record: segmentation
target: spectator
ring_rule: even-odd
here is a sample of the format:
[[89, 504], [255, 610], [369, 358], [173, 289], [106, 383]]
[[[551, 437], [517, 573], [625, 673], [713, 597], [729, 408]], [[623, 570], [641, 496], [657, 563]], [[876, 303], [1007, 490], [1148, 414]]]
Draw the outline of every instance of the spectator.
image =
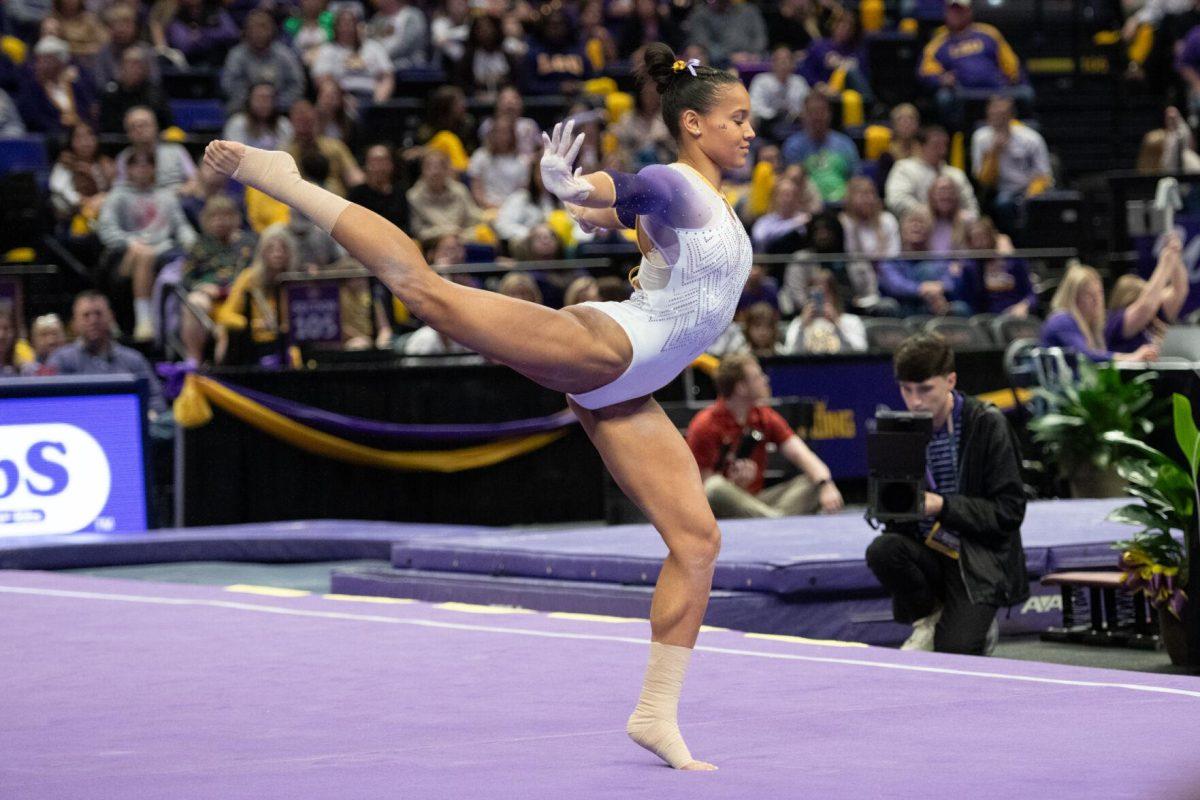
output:
[[513, 271], [505, 274], [497, 287], [497, 292], [505, 296], [537, 304], [541, 304], [543, 300], [543, 295], [536, 282], [527, 273]]
[[1144, 135], [1138, 154], [1136, 165], [1137, 170], [1143, 174], [1170, 173], [1181, 173], [1194, 174], [1200, 172], [1200, 156], [1196, 151], [1193, 133], [1176, 108], [1172, 106], [1165, 110], [1165, 128], [1151, 130]]
[[466, 97], [462, 89], [456, 86], [446, 85], [435, 90], [426, 106], [426, 119], [418, 128], [416, 137], [419, 144], [440, 149], [448, 155], [456, 172], [461, 172], [467, 168], [470, 154], [478, 147], [475, 135], [477, 127], [473, 116], [468, 113]]
[[[903, 316], [917, 314], [971, 316], [970, 287], [961, 262], [935, 258], [921, 260], [895, 259], [883, 262], [879, 269], [879, 282], [884, 294], [898, 301]], [[927, 252], [933, 225], [932, 215], [926, 207], [914, 207], [901, 218], [902, 250], [910, 252]]]
[[942, 254], [961, 249], [965, 246], [966, 234], [966, 226], [973, 216], [962, 207], [958, 188], [952, 179], [945, 175], [939, 175], [930, 186], [927, 205], [933, 217], [933, 227], [928, 246], [931, 253]]
[[1156, 266], [1149, 281], [1132, 274], [1122, 275], [1116, 282], [1110, 295], [1109, 312], [1103, 329], [1107, 349], [1116, 352], [1131, 352], [1142, 346], [1160, 343], [1168, 326], [1176, 323], [1190, 290], [1188, 270], [1182, 259], [1180, 237], [1171, 233], [1164, 243]]
[[86, 125], [80, 124], [71, 130], [67, 145], [58, 156], [49, 178], [51, 201], [59, 218], [70, 224], [78, 214], [82, 219], [80, 225], [70, 225], [71, 235], [85, 235], [94, 228], [104, 201], [114, 182], [116, 169], [113, 160], [99, 152], [99, 144], [94, 131]]
[[208, 67], [219, 70], [229, 50], [239, 38], [238, 28], [234, 20], [217, 0], [176, 0], [176, 10], [165, 30], [167, 43], [185, 57], [190, 67]]
[[363, 37], [359, 5], [340, 5], [334, 19], [334, 32], [332, 40], [320, 47], [311, 69], [312, 78], [318, 85], [326, 80], [337, 82], [344, 92], [366, 103], [380, 103], [391, 97], [394, 90], [394, 74], [391, 60], [383, 46], [373, 39]]
[[782, 344], [779, 340], [780, 315], [777, 307], [765, 302], [755, 302], [747, 307], [742, 316], [742, 322], [745, 338], [752, 354], [759, 358], [771, 357], [783, 352]]
[[[796, 255], [797, 259], [785, 266], [781, 291], [779, 296], [781, 312], [790, 317], [799, 312], [808, 301], [808, 291], [816, 268], [824, 266], [842, 269], [842, 257], [846, 250], [844, 233], [836, 212], [828, 209], [814, 215], [808, 226], [807, 235]], [[834, 255], [836, 261], [826, 264], [819, 258], [824, 254]]]
[[811, 87], [830, 96], [838, 96], [844, 88], [856, 91], [862, 96], [863, 103], [868, 106], [874, 101], [866, 70], [867, 62], [865, 46], [861, 40], [857, 15], [849, 12], [845, 12], [835, 15], [830, 38], [818, 38], [810, 44], [799, 72]]
[[784, 143], [782, 152], [785, 164], [803, 164], [807, 172], [819, 188], [823, 199], [828, 202], [840, 201], [844, 197], [847, 181], [858, 171], [859, 159], [857, 148], [852, 140], [843, 133], [831, 130], [832, 113], [829, 100], [818, 92], [811, 92], [805, 97], [803, 130], [791, 135]]
[[[515, 243], [526, 238], [535, 226], [542, 225], [559, 206], [557, 198], [545, 191], [541, 181], [541, 174], [537, 163], [533, 161], [530, 165], [530, 175], [525, 187], [517, 190], [505, 198], [498, 210], [492, 224], [496, 234], [512, 248]], [[588, 236], [579, 227], [579, 222], [575, 220], [574, 231], [576, 244]]]
[[276, 25], [270, 13], [261, 9], [255, 9], [246, 18], [244, 40], [229, 51], [220, 74], [221, 90], [225, 97], [225, 107], [228, 114], [238, 113], [247, 105], [252, 88], [263, 83], [272, 85], [275, 93], [274, 98], [277, 109], [285, 110], [304, 95], [305, 80], [302, 66], [293, 51], [286, 45], [276, 39]]
[[563, 306], [565, 307], [590, 302], [600, 302], [599, 290], [596, 279], [589, 276], [582, 276], [573, 280], [565, 292]]
[[53, 9], [52, 0], [6, 0], [3, 7], [0, 25], [6, 32], [27, 43], [33, 43], [39, 38], [40, 28]]
[[61, 318], [56, 313], [49, 313], [36, 318], [31, 326], [30, 337], [35, 356], [34, 362], [26, 365], [25, 370], [26, 374], [44, 374], [48, 372], [47, 366], [50, 356], [56, 351], [67, 344], [66, 332]]
[[297, 13], [285, 20], [283, 27], [291, 42], [292, 47], [306, 68], [311, 69], [322, 46], [333, 40], [333, 13], [327, 8], [329, 0], [298, 0]]
[[506, 45], [507, 40], [502, 33], [501, 23], [489, 14], [477, 15], [471, 24], [464, 57], [460, 64], [457, 83], [473, 95], [490, 95], [496, 93], [498, 88], [515, 79], [518, 74], [517, 59]]
[[157, 129], [171, 126], [174, 121], [166, 96], [159, 85], [151, 80], [153, 55], [148, 46], [138, 43], [125, 48], [121, 55], [115, 80], [105, 87], [100, 102], [100, 130], [106, 133], [122, 133], [125, 118], [128, 112], [135, 107], [146, 107], [153, 113]]
[[367, 150], [364, 163], [365, 182], [348, 191], [347, 199], [378, 214], [402, 229], [407, 229], [409, 215], [407, 203], [403, 190], [395, 180], [395, 162], [390, 148], [383, 144], [376, 144]]
[[333, 139], [341, 141], [351, 148], [358, 137], [357, 99], [344, 93], [339, 85], [332, 81], [324, 81], [317, 89], [317, 97], [314, 105], [317, 115], [317, 130], [322, 134]]
[[706, 3], [696, 3], [685, 24], [685, 29], [689, 42], [702, 46], [708, 53], [712, 63], [717, 66], [737, 66], [766, 60], [768, 49], [767, 31], [762, 14], [757, 5], [750, 3], [736, 3], [731, 0], [711, 0]]
[[652, 82], [647, 82], [637, 91], [635, 107], [609, 129], [616, 140], [618, 151], [634, 173], [647, 165], [673, 162], [677, 158], [675, 139], [670, 134], [662, 118], [660, 97]]
[[[241, 217], [237, 206], [227, 197], [217, 195], [208, 201], [201, 215], [201, 236], [191, 249], [181, 277], [181, 284], [188, 292], [188, 307], [184, 308], [180, 318], [180, 336], [187, 359], [197, 365], [203, 362], [208, 332], [195, 312], [211, 317], [214, 306], [226, 297], [237, 275], [249, 266], [257, 248], [256, 237], [241, 228]], [[225, 337], [220, 336], [217, 362], [223, 360]]]
[[238, 210], [242, 222], [248, 221], [248, 215], [242, 192], [237, 189], [238, 185], [217, 171], [210, 165], [202, 161], [197, 171], [196, 179], [186, 190], [178, 192], [178, 198], [190, 225], [197, 228], [200, 226], [200, 217], [205, 205], [214, 197], [225, 197], [233, 201]]
[[157, 270], [175, 255], [187, 251], [196, 242], [196, 234], [186, 220], [175, 193], [169, 189], [155, 186], [155, 163], [153, 153], [137, 150], [127, 158], [128, 182], [117, 185], [108, 195], [101, 208], [97, 232], [107, 252], [101, 262], [107, 275], [132, 282], [134, 302], [134, 338], [143, 341], [152, 339], [155, 333], [151, 305], [151, 294]]
[[778, 138], [782, 132], [795, 123], [803, 114], [805, 98], [811, 88], [805, 78], [796, 74], [796, 59], [789, 46], [778, 46], [771, 53], [771, 70], [755, 76], [750, 82], [749, 89], [755, 128], [764, 132], [770, 130]]
[[152, 421], [167, 410], [159, 382], [146, 358], [139, 352], [116, 343], [113, 339], [114, 320], [108, 298], [96, 291], [88, 290], [77, 295], [73, 303], [72, 328], [78, 339], [55, 350], [49, 357], [45, 366], [50, 373], [65, 375], [99, 375], [126, 374], [145, 379], [149, 385], [149, 415]]
[[800, 186], [796, 181], [786, 176], [782, 176], [775, 181], [770, 210], [756, 221], [752, 227], [751, 236], [755, 251], [763, 253], [786, 253], [798, 250], [811, 214], [805, 209]]
[[543, 18], [539, 33], [534, 39], [526, 55], [521, 76], [524, 91], [533, 94], [559, 94], [573, 96], [580, 92], [583, 82], [593, 76], [593, 70], [584, 48], [565, 12], [560, 9], [550, 11]]
[[279, 335], [287, 320], [281, 319], [278, 306], [278, 277], [286, 272], [296, 272], [299, 266], [298, 245], [285, 225], [275, 225], [263, 230], [251, 265], [239, 274], [230, 288], [228, 296], [217, 308], [214, 314], [215, 321], [229, 332], [228, 354], [224, 358], [229, 363], [256, 363], [261, 357], [275, 354]]
[[1177, 73], [1186, 87], [1187, 91], [1188, 114], [1194, 126], [1200, 111], [1200, 24], [1190, 29], [1177, 48], [1175, 64]]
[[786, 46], [798, 52], [803, 51], [812, 41], [821, 37], [825, 31], [830, 29], [834, 12], [841, 10], [841, 4], [828, 0], [781, 0], [764, 6], [764, 17], [771, 47]]
[[396, 70], [403, 70], [424, 67], [428, 62], [429, 37], [428, 23], [423, 10], [406, 0], [372, 0], [379, 10], [366, 26], [366, 35], [381, 44]]
[[580, 40], [583, 44], [590, 64], [593, 70], [600, 71], [618, 62], [617, 44], [605, 22], [605, 0], [585, 0], [578, 13], [577, 22]]
[[[117, 2], [106, 9], [103, 13], [103, 19], [105, 26], [105, 43], [96, 55], [93, 74], [98, 89], [103, 90], [110, 83], [116, 80], [124, 51], [133, 46], [145, 44], [140, 31], [137, 8], [126, 2]], [[150, 58], [150, 81], [157, 86], [160, 82], [160, 76], [157, 64]]]
[[107, 34], [98, 17], [84, 5], [83, 0], [55, 0], [53, 4], [53, 12], [50, 18], [57, 23], [57, 35], [67, 42], [72, 59], [76, 64], [89, 68], [95, 64], [95, 59], [107, 41]]
[[967, 177], [963, 171], [946, 163], [949, 146], [949, 136], [945, 129], [938, 126], [930, 126], [921, 130], [916, 136], [919, 147], [917, 155], [898, 161], [890, 172], [885, 187], [885, 200], [888, 207], [898, 218], [902, 218], [912, 208], [926, 205], [932, 184], [937, 177], [944, 175], [953, 180], [959, 191], [962, 208], [968, 211], [972, 218], [978, 216], [978, 206], [973, 190]]
[[1107, 349], [1104, 332], [1105, 320], [1103, 287], [1099, 274], [1094, 268], [1076, 263], [1067, 269], [1052, 300], [1051, 313], [1043, 325], [1040, 340], [1042, 347], [1060, 347], [1095, 361], [1124, 361], [1143, 362], [1157, 360], [1158, 346], [1152, 343], [1143, 344], [1128, 352], [1115, 352]]
[[510, 119], [515, 127], [517, 142], [517, 150], [521, 155], [532, 156], [539, 155], [542, 147], [540, 126], [531, 118], [524, 116], [524, 103], [520, 92], [514, 85], [506, 85], [497, 92], [494, 116], [485, 119], [479, 127], [479, 140], [485, 141], [493, 125], [500, 119]]
[[17, 348], [19, 334], [14, 310], [11, 304], [0, 304], [0, 379], [13, 377], [17, 377], [27, 372], [27, 363], [18, 357]]
[[971, 0], [946, 0], [945, 26], [936, 31], [931, 41], [926, 45], [918, 71], [919, 78], [935, 93], [942, 122], [959, 130], [964, 125], [961, 89], [1000, 91], [1027, 101], [1032, 100], [1032, 93], [1027, 86], [1023, 86], [1019, 59], [1000, 32], [992, 26], [973, 22]]
[[873, 540], [866, 552], [867, 564], [892, 599], [895, 621], [913, 625], [913, 633], [900, 649], [988, 655], [998, 639], [997, 609], [1024, 601], [1029, 595], [1020, 530], [1025, 513], [1026, 496], [1020, 470], [1021, 458], [1016, 437], [999, 409], [958, 392], [953, 352], [940, 336], [926, 334], [907, 339], [894, 356], [894, 373], [908, 411], [932, 414], [934, 435], [925, 448], [926, 484], [923, 507], [924, 518], [918, 522], [886, 523], [884, 533]]
[[[699, 467], [709, 502], [717, 518], [778, 517], [821, 512], [834, 513], [842, 509], [843, 499], [832, 479], [830, 470], [803, 442], [780, 415], [766, 404], [771, 396], [769, 380], [753, 355], [739, 354], [725, 357], [718, 368], [715, 380], [718, 396], [716, 403], [698, 413], [689, 424], [686, 438]], [[774, 445], [787, 460], [802, 471], [802, 475], [763, 490], [768, 444]]]
[[21, 75], [16, 103], [26, 128], [32, 133], [42, 133], [62, 137], [79, 122], [94, 126], [97, 120], [97, 110], [91, 85], [79, 77], [78, 70], [71, 66], [68, 45], [58, 37], [48, 36], [42, 38], [33, 48], [32, 68], [25, 70]]
[[528, 189], [532, 158], [518, 153], [514, 122], [507, 117], [496, 122], [491, 128], [484, 145], [472, 154], [467, 171], [470, 182], [472, 197], [482, 209], [497, 209], [509, 196], [521, 189]]
[[840, 282], [847, 288], [853, 307], [876, 314], [890, 315], [896, 311], [894, 304], [880, 296], [875, 264], [899, 254], [901, 245], [899, 225], [894, 215], [884, 209], [876, 187], [868, 178], [857, 176], [848, 183], [843, 212], [838, 216], [844, 233], [846, 254], [864, 256], [865, 260], [848, 261], [841, 270]]
[[632, 292], [632, 288], [629, 282], [615, 276], [601, 276], [597, 281], [597, 288], [601, 302], [622, 302], [630, 298]]
[[291, 140], [293, 132], [291, 121], [278, 110], [273, 83], [254, 83], [246, 97], [244, 108], [231, 116], [226, 123], [222, 136], [226, 140], [238, 141], [249, 146], [269, 150], [285, 149]]
[[637, 51], [653, 42], [664, 42], [676, 50], [680, 45], [680, 31], [667, 6], [655, 0], [634, 0], [632, 13], [627, 16], [617, 37], [617, 45], [619, 58], [627, 60], [632, 59]]
[[767, 305], [775, 309], [779, 309], [779, 290], [777, 281], [769, 275], [764, 266], [760, 264], [753, 264], [737, 305], [737, 310], [740, 314], [751, 306], [759, 303]]
[[[1027, 265], [1024, 260], [998, 254], [977, 263], [968, 274], [974, 275], [978, 285], [973, 306], [977, 312], [1025, 318], [1037, 308], [1037, 292], [1032, 283]], [[990, 218], [985, 217], [968, 223], [966, 230], [967, 249], [981, 251], [1001, 251], [1012, 248], [1010, 244], [1006, 246]]]
[[878, 160], [876, 184], [882, 194], [891, 170], [898, 161], [918, 155], [920, 146], [916, 139], [920, 128], [920, 115], [918, 109], [910, 103], [901, 103], [894, 107], [889, 114], [891, 129], [891, 138], [887, 151], [882, 154]]
[[972, 136], [971, 147], [974, 176], [981, 186], [994, 192], [992, 199], [993, 214], [1002, 221], [1001, 227], [1011, 231], [1015, 225], [1019, 207], [1025, 198], [1038, 194], [1053, 185], [1048, 147], [1039, 133], [1015, 120], [1013, 99], [998, 95], [989, 101], [987, 107], [987, 124], [977, 129]]
[[444, 0], [434, 13], [430, 26], [430, 36], [432, 45], [434, 65], [440, 67], [449, 75], [457, 74], [466, 53], [466, 46], [470, 31], [470, 8], [468, 0]]
[[5, 139], [24, 137], [27, 132], [16, 105], [8, 93], [0, 88], [0, 140]]
[[185, 148], [181, 144], [159, 141], [159, 129], [152, 110], [145, 107], [134, 107], [125, 114], [124, 126], [130, 145], [120, 152], [116, 160], [118, 184], [126, 180], [126, 165], [131, 155], [136, 152], [152, 155], [156, 168], [156, 174], [159, 188], [173, 188], [181, 192], [193, 189], [196, 173], [196, 166]]
[[332, 236], [303, 215], [294, 214], [284, 227], [291, 236], [297, 251], [298, 267], [300, 271], [315, 275], [333, 266], [347, 257], [346, 251], [334, 240]]
[[790, 354], [829, 354], [851, 352], [864, 352], [868, 349], [865, 326], [861, 318], [853, 314], [844, 313], [841, 291], [833, 273], [827, 269], [819, 269], [814, 272], [813, 283], [808, 292], [808, 299], [799, 315], [792, 320], [786, 331], [781, 353]]
[[[305, 100], [300, 100], [293, 105], [290, 112], [290, 119], [292, 127], [292, 140], [285, 150], [296, 159], [302, 174], [307, 178], [321, 184], [328, 190], [345, 198], [348, 189], [361, 184], [364, 179], [362, 171], [345, 144], [321, 133], [318, 128], [318, 117], [312, 104]], [[324, 159], [327, 175], [317, 182], [312, 175], [306, 172], [306, 164], [311, 167], [313, 159], [307, 158], [315, 154]]]
[[453, 179], [448, 158], [442, 152], [430, 150], [423, 158], [420, 177], [406, 194], [410, 210], [411, 230], [418, 239], [425, 239], [450, 233], [463, 234], [481, 220], [481, 214], [468, 189], [460, 182]]

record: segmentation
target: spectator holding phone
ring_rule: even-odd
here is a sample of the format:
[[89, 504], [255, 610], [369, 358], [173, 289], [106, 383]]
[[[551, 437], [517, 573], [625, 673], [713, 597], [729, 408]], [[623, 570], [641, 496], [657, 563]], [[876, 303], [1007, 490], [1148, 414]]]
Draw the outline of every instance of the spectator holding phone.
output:
[[[755, 357], [748, 354], [734, 354], [723, 358], [716, 374], [717, 402], [694, 417], [687, 430], [687, 441], [698, 463], [708, 499], [715, 515], [720, 518], [776, 517], [818, 513], [835, 513], [843, 508], [843, 498], [832, 480], [829, 468], [809, 449], [783, 418], [766, 404], [771, 395], [769, 381]], [[802, 471], [797, 477], [764, 489], [767, 443], [776, 445], [785, 458]]]

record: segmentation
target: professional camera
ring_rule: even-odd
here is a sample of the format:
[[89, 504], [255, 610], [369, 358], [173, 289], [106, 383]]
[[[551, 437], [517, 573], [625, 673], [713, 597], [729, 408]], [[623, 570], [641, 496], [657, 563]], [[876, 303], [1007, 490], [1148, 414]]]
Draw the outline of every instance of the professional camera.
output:
[[926, 447], [932, 436], [932, 416], [927, 413], [900, 412], [880, 409], [875, 415], [873, 430], [868, 432], [867, 443], [868, 477], [868, 517], [881, 523], [920, 520], [924, 515], [924, 503], [926, 460]]

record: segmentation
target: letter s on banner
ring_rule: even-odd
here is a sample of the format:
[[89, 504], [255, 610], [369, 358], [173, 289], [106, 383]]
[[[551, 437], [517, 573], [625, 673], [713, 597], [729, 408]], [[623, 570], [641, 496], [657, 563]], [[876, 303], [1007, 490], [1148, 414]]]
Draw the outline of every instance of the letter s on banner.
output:
[[56, 534], [80, 531], [92, 524], [105, 508], [111, 491], [112, 477], [108, 458], [95, 438], [81, 428], [69, 424], [51, 423], [46, 424], [0, 425], [0, 536]]

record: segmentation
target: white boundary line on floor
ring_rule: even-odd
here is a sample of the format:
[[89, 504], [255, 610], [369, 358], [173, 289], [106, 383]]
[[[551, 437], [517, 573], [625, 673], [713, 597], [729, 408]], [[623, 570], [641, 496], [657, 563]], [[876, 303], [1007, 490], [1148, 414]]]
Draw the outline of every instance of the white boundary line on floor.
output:
[[[616, 642], [646, 646], [646, 638], [536, 630], [496, 626], [409, 619], [379, 615], [294, 608], [271, 605], [230, 601], [64, 590], [0, 585], [0, 593], [24, 595], [176, 606], [207, 607], [297, 617], [408, 625], [420, 627], [548, 638]], [[873, 661], [860, 659], [813, 656], [700, 645], [695, 650], [728, 655], [896, 670], [901, 671], [1076, 687], [1122, 689], [1131, 691], [1173, 695], [1200, 699], [1200, 691], [1129, 683], [1073, 680]]]

